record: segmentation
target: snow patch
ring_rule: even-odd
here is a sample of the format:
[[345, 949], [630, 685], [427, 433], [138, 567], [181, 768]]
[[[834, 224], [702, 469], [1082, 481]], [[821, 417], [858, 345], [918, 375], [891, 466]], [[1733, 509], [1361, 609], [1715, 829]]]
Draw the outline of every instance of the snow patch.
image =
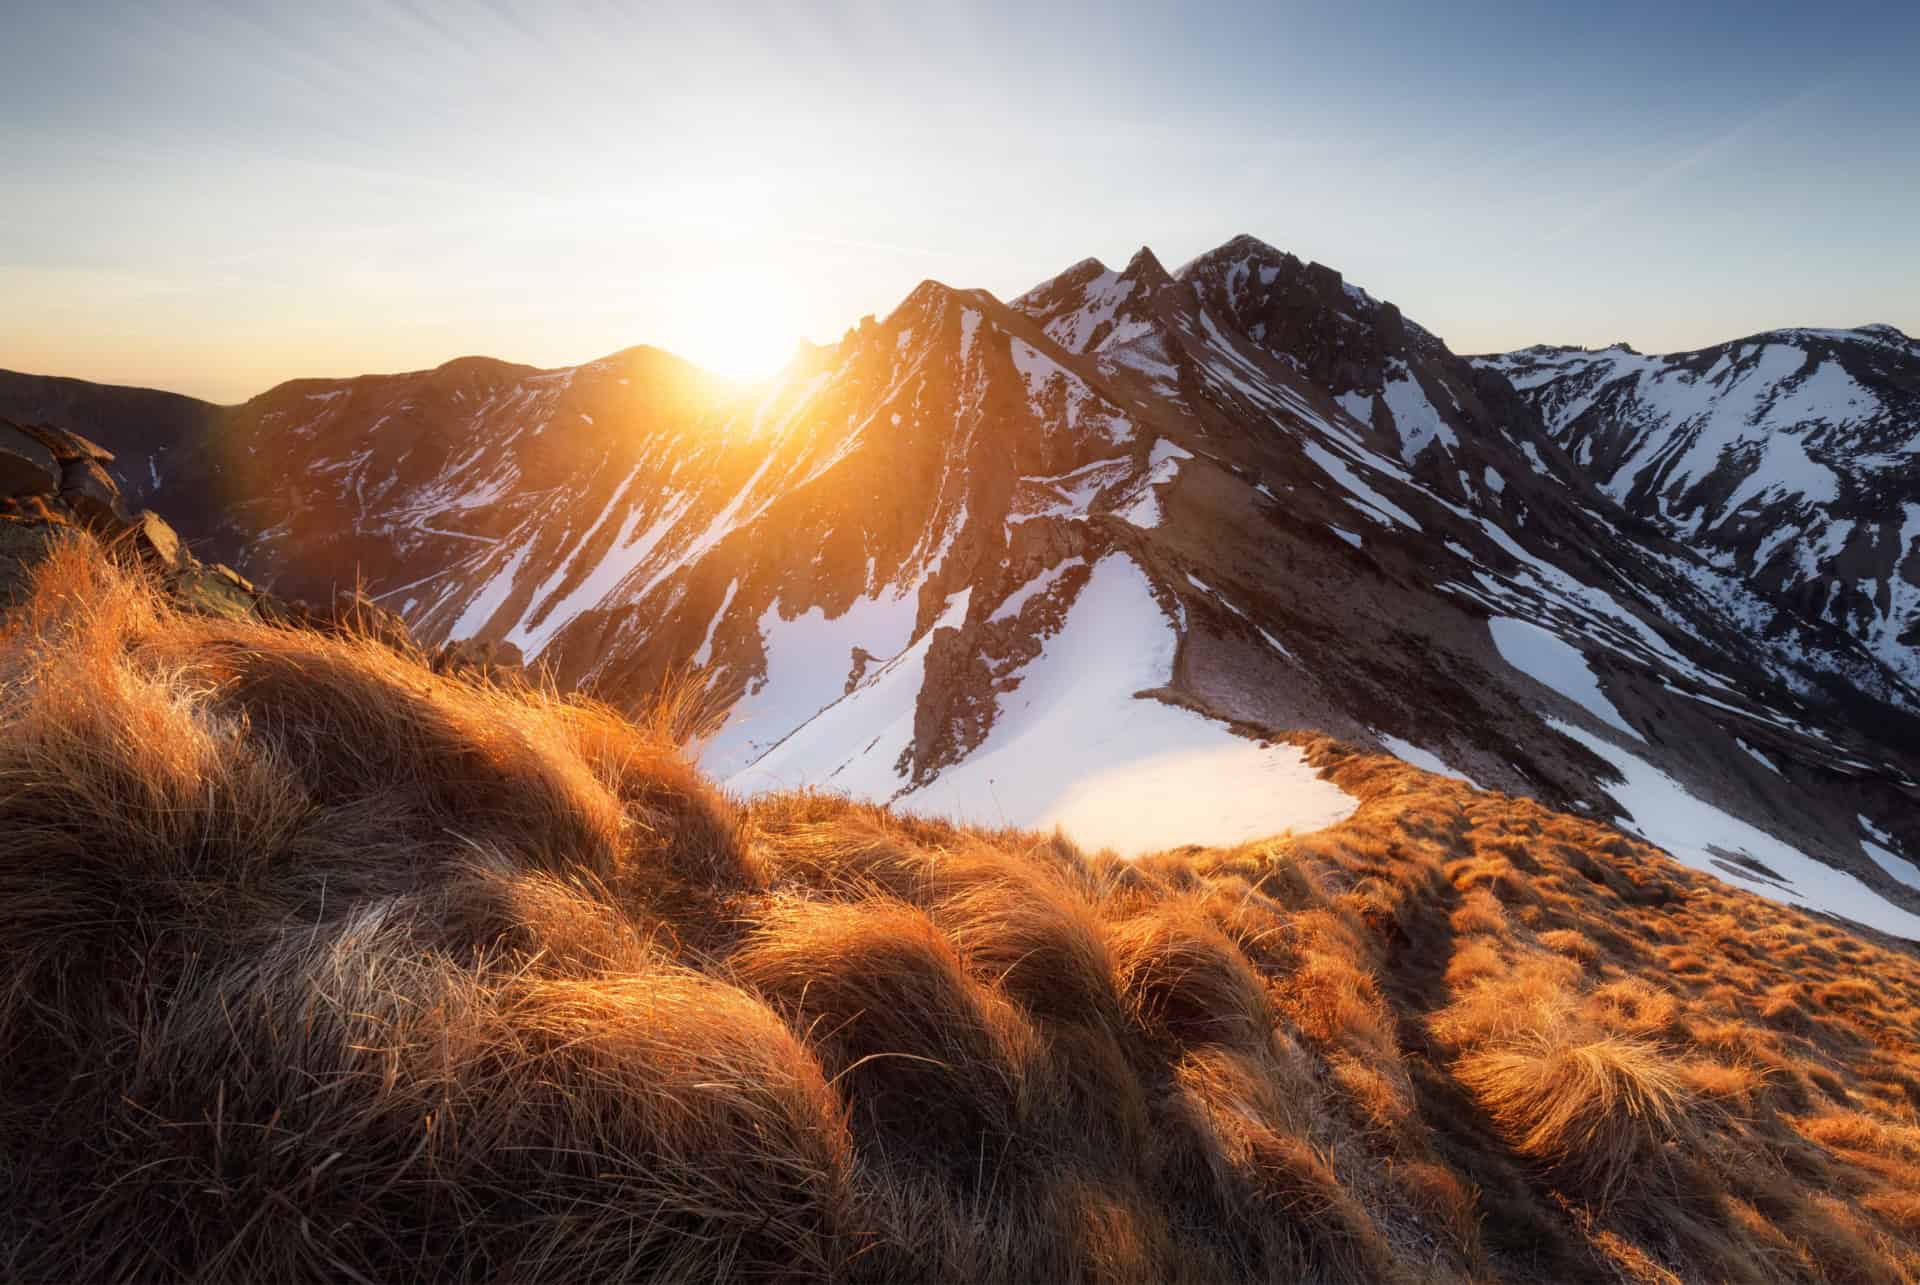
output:
[[1084, 565], [1084, 558], [1074, 557], [1044, 571], [1009, 594], [999, 607], [986, 621], [990, 624], [1003, 620], [1016, 618], [1026, 603], [1033, 598], [1048, 592], [1064, 573], [1075, 566]]
[[1178, 475], [1180, 461], [1194, 459], [1192, 453], [1170, 441], [1160, 440], [1151, 449], [1147, 469], [1139, 485], [1136, 497], [1122, 509], [1116, 510], [1116, 516], [1134, 526], [1145, 529], [1157, 527], [1163, 515], [1158, 488], [1172, 482]]
[[1400, 435], [1402, 457], [1409, 464], [1436, 439], [1448, 450], [1458, 446], [1458, 437], [1433, 405], [1416, 378], [1409, 372], [1400, 378], [1387, 381], [1381, 395], [1391, 413]]
[[690, 660], [693, 666], [704, 666], [710, 662], [712, 645], [718, 628], [732, 602], [739, 585], [738, 577], [730, 581], [721, 603], [710, 623], [702, 644]]
[[852, 649], [858, 645], [877, 658], [895, 657], [908, 643], [918, 610], [917, 586], [856, 600], [843, 612], [830, 618], [817, 604], [791, 618], [782, 617], [777, 599], [762, 612], [757, 625], [765, 657], [765, 670], [733, 706], [726, 724], [700, 751], [701, 766], [715, 777], [729, 778], [842, 695], [852, 666]]
[[1377, 524], [1389, 527], [1398, 522], [1415, 531], [1422, 531], [1420, 523], [1360, 478], [1347, 463], [1317, 442], [1302, 441], [1302, 448], [1311, 460], [1349, 492], [1351, 505]]
[[1393, 755], [1412, 765], [1428, 772], [1462, 781], [1479, 789], [1485, 788], [1467, 775], [1451, 767], [1436, 754], [1402, 739], [1375, 732], [1376, 739]]
[[960, 323], [961, 330], [960, 361], [963, 368], [969, 360], [976, 331], [982, 318], [982, 314], [971, 308], [963, 308]]
[[1570, 699], [1599, 720], [1639, 740], [1646, 739], [1628, 723], [1601, 690], [1597, 677], [1582, 654], [1556, 635], [1531, 623], [1510, 617], [1496, 616], [1487, 621], [1493, 640], [1503, 660], [1543, 686]]
[[469, 602], [449, 631], [449, 638], [462, 639], [471, 637], [486, 625], [505, 602], [513, 590], [517, 573], [530, 553], [531, 542], [521, 545], [499, 570], [494, 573]]
[[1058, 316], [1046, 323], [1044, 332], [1063, 347], [1076, 353], [1085, 352], [1095, 333], [1114, 318], [1119, 308], [1133, 292], [1136, 283], [1107, 269], [1089, 282], [1084, 289], [1083, 301], [1079, 307]]
[[1742, 738], [1736, 737], [1735, 741], [1739, 748], [1761, 765], [1776, 775], [1783, 775], [1777, 765], [1767, 756]]

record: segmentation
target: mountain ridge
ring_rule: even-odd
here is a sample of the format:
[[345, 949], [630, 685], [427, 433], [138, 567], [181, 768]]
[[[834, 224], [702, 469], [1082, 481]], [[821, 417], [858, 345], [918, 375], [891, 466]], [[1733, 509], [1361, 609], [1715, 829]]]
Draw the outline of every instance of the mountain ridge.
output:
[[1528, 349], [1474, 360], [1511, 378], [1595, 481], [1630, 512], [1682, 537], [1711, 560], [1807, 615], [1848, 631], [1909, 682], [1920, 673], [1920, 568], [1909, 564], [1913, 537], [1920, 534], [1920, 473], [1911, 462], [1920, 405], [1920, 344], [1883, 323], [1850, 331], [1799, 327], [1771, 330], [1690, 352], [1647, 355], [1625, 350]]
[[[224, 421], [219, 446], [148, 465], [221, 500], [209, 539], [256, 580], [301, 580], [353, 567], [429, 641], [513, 642], [569, 685], [629, 704], [693, 667], [730, 718], [705, 751], [708, 767], [740, 788], [811, 784], [997, 822], [1087, 824], [1139, 789], [1155, 736], [1182, 751], [1154, 770], [1175, 784], [1229, 761], [1277, 782], [1258, 815], [1202, 817], [1170, 798], [1165, 823], [1269, 828], [1313, 811], [1287, 745], [1310, 731], [1389, 746], [1493, 785], [1658, 832], [1703, 867], [1788, 898], [1821, 896], [1828, 868], [1868, 887], [1897, 923], [1920, 902], [1874, 851], [1912, 854], [1917, 696], [1855, 634], [1768, 595], [1704, 557], [1670, 527], [1609, 498], [1505, 372], [1454, 355], [1439, 338], [1329, 268], [1240, 236], [1169, 273], [1144, 247], [1120, 272], [1086, 259], [1008, 301], [930, 281], [752, 390], [723, 389], [643, 347], [550, 372], [500, 363], [271, 389]], [[1034, 760], [1048, 715], [1112, 724], [1114, 752], [1030, 772], [1010, 805], [1007, 764]], [[1104, 630], [1143, 661], [1134, 668], [1091, 665]]]

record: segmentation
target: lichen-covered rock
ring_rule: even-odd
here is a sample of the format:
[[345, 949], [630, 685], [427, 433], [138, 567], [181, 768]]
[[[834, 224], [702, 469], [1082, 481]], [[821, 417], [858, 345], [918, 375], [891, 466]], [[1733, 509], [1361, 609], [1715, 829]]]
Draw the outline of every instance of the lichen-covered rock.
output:
[[256, 586], [250, 581], [232, 568], [223, 563], [215, 563], [211, 568], [212, 572], [238, 588], [250, 594], [257, 593]]

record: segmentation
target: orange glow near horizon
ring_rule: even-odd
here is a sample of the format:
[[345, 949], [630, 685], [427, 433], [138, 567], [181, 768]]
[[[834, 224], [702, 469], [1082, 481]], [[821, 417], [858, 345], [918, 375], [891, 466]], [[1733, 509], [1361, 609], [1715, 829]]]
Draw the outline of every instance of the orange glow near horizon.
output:
[[671, 333], [645, 339], [714, 374], [733, 380], [759, 380], [775, 374], [794, 354], [803, 337], [803, 300], [787, 280], [746, 263], [722, 262], [709, 271], [680, 278], [668, 311], [674, 323]]

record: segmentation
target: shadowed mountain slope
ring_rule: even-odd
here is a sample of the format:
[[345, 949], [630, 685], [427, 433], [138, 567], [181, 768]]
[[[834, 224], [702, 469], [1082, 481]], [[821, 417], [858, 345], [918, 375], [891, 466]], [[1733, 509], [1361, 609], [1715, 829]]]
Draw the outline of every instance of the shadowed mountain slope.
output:
[[1595, 352], [1543, 346], [1475, 361], [1510, 378], [1586, 475], [1631, 512], [1665, 528], [1716, 564], [1806, 616], [1844, 628], [1910, 683], [1920, 676], [1920, 344], [1891, 326], [1874, 325], [1852, 330], [1781, 329], [1690, 353], [1646, 357], [1623, 345]]

